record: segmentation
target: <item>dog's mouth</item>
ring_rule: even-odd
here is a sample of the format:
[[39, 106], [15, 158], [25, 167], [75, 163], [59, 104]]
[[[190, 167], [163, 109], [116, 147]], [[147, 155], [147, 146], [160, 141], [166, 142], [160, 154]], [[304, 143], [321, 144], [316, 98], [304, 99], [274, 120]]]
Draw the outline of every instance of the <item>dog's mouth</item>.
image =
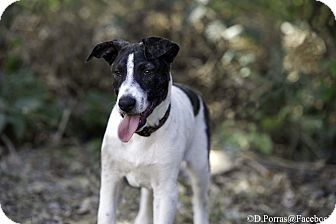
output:
[[146, 124], [147, 118], [153, 111], [157, 103], [153, 102], [141, 113], [137, 114], [133, 114], [121, 113], [121, 115], [123, 118], [119, 125], [118, 130], [118, 135], [119, 139], [123, 142], [128, 142], [131, 138], [135, 132], [139, 130]]

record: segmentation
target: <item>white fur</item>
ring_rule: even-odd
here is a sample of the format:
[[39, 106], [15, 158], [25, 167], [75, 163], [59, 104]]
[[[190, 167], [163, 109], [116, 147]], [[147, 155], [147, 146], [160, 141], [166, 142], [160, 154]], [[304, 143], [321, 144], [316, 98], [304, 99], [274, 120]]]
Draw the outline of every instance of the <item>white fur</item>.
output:
[[[123, 143], [118, 139], [117, 130], [121, 118], [116, 105], [111, 112], [102, 146], [102, 174], [98, 220], [98, 224], [116, 224], [116, 215], [117, 200], [123, 177], [126, 177], [129, 183], [134, 186], [143, 187], [139, 213], [136, 219], [136, 224], [148, 224], [153, 220], [154, 224], [173, 224], [178, 199], [177, 178], [182, 161], [186, 161], [194, 194], [193, 198], [194, 218], [194, 224], [208, 224], [207, 197], [209, 178], [206, 126], [204, 120], [204, 109], [202, 103], [198, 115], [194, 116], [190, 101], [183, 91], [169, 83], [168, 96], [153, 112], [148, 118], [148, 124], [155, 124], [164, 114], [171, 102], [171, 109], [169, 117], [163, 126], [148, 137], [144, 137], [134, 134], [128, 143]], [[132, 62], [132, 56], [129, 56], [129, 61]]]
[[8, 218], [4, 212], [3, 211], [1, 207], [1, 204], [0, 207], [0, 220], [1, 224], [20, 224], [13, 221], [9, 218]]
[[124, 96], [129, 95], [133, 97], [136, 101], [135, 111], [136, 113], [140, 113], [144, 111], [148, 106], [147, 97], [147, 93], [143, 91], [143, 90], [138, 83], [134, 81], [134, 53], [130, 53], [128, 57], [127, 62], [127, 73], [125, 81], [124, 81], [120, 87], [117, 102], [119, 102], [119, 99]]

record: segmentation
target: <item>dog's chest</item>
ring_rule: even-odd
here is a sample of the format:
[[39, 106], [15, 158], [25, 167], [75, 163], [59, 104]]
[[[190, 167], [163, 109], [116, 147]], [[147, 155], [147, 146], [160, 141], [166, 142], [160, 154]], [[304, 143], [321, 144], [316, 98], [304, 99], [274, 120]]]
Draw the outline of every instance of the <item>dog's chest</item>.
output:
[[129, 172], [125, 176], [129, 184], [134, 187], [142, 187], [151, 188], [151, 171], [150, 167], [138, 167], [137, 169], [133, 169]]
[[116, 150], [112, 157], [113, 158], [114, 170], [126, 178], [129, 184], [134, 187], [143, 187], [150, 188], [152, 182], [155, 178], [156, 169], [160, 166], [160, 158], [162, 162], [162, 158], [158, 155], [162, 155], [159, 149], [143, 145], [140, 143], [134, 144], [139, 136], [132, 136], [135, 137], [133, 141], [127, 144], [125, 148], [120, 148], [120, 150]]

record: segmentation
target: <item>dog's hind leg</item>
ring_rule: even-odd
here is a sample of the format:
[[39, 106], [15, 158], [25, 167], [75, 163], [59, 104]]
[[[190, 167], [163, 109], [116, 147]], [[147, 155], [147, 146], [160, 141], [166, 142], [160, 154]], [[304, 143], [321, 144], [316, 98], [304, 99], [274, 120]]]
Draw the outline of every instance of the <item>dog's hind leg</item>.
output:
[[135, 220], [135, 224], [152, 224], [153, 222], [153, 191], [145, 188], [141, 188], [141, 195], [139, 211], [137, 216]]
[[205, 167], [201, 168], [197, 166], [193, 166], [192, 164], [189, 164], [188, 168], [187, 166], [187, 171], [189, 175], [192, 188], [193, 192], [193, 196], [192, 200], [193, 204], [193, 208], [194, 216], [193, 214], [194, 224], [207, 224], [208, 222], [208, 192], [209, 178], [209, 174], [208, 167]]
[[195, 141], [190, 149], [189, 154], [187, 158], [187, 165], [186, 169], [190, 180], [193, 192], [193, 200], [192, 198], [193, 205], [193, 209], [194, 215], [193, 214], [194, 224], [208, 224], [208, 190], [210, 179], [210, 172], [208, 160], [208, 154], [206, 142]]

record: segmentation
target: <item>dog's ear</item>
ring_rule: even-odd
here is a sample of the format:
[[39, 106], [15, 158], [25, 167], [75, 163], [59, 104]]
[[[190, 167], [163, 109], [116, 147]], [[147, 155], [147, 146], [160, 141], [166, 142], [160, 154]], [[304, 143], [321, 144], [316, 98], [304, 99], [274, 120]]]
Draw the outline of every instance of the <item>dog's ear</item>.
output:
[[94, 48], [91, 53], [88, 57], [86, 61], [88, 62], [89, 61], [94, 57], [98, 58], [102, 58], [103, 57], [108, 64], [111, 65], [117, 56], [119, 51], [125, 46], [129, 44], [127, 41], [121, 40], [113, 40], [111, 41], [105, 42], [97, 44]]
[[167, 39], [159, 37], [148, 37], [150, 38], [143, 39], [142, 42], [144, 44], [146, 57], [150, 59], [151, 58], [161, 58], [165, 59], [168, 63], [172, 63], [179, 50], [179, 46], [175, 43]]

